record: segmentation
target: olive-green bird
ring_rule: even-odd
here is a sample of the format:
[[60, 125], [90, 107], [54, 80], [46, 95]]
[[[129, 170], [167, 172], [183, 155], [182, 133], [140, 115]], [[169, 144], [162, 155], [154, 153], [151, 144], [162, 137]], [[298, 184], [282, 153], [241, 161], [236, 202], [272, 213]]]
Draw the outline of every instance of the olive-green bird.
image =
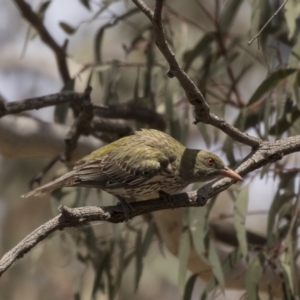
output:
[[241, 176], [224, 165], [223, 161], [216, 155], [208, 151], [189, 149], [185, 147], [172, 137], [160, 131], [149, 129], [143, 129], [130, 136], [125, 137], [98, 149], [80, 160], [73, 170], [57, 179], [30, 192], [21, 197], [36, 196], [51, 192], [56, 189], [63, 187], [79, 187], [100, 188], [116, 196], [124, 203], [139, 200], [149, 199], [158, 197], [160, 192], [169, 194], [173, 194], [183, 189], [187, 186], [192, 183], [211, 180], [219, 176], [223, 176], [231, 178], [235, 180], [242, 180]]

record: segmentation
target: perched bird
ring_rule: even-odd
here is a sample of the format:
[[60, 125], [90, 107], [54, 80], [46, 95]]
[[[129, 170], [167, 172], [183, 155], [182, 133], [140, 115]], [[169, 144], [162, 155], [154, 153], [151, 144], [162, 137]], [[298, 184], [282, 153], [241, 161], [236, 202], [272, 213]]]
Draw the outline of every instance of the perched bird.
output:
[[223, 161], [216, 155], [210, 152], [202, 150], [196, 150], [187, 148], [170, 136], [162, 132], [151, 129], [144, 129], [134, 134], [120, 139], [96, 150], [79, 161], [72, 171], [47, 184], [40, 187], [22, 196], [23, 197], [36, 196], [51, 192], [56, 189], [63, 187], [81, 187], [100, 188], [114, 195], [126, 206], [126, 202], [149, 199], [158, 197], [160, 192], [168, 194], [173, 194], [183, 189], [187, 186], [192, 183], [211, 180], [219, 176], [223, 176], [231, 178], [235, 180], [242, 180], [241, 176], [224, 165]]

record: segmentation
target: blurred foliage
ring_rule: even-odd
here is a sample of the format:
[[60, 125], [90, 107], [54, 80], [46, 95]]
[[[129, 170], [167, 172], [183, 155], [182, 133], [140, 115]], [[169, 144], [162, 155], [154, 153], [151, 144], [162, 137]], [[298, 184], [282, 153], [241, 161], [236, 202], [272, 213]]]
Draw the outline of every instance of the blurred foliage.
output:
[[[168, 40], [180, 64], [200, 89], [215, 114], [226, 119], [241, 130], [265, 139], [276, 139], [300, 133], [299, 61], [300, 57], [300, 1], [290, 0], [275, 16], [274, 14], [283, 1], [239, 0], [191, 1], [165, 1], [163, 18]], [[94, 59], [86, 63], [81, 63], [80, 71], [74, 75], [71, 82], [64, 82], [62, 90], [73, 90], [79, 85], [92, 85], [97, 94], [94, 98], [95, 103], [108, 105], [132, 102], [164, 114], [169, 133], [184, 144], [195, 129], [199, 131], [207, 148], [218, 146], [232, 166], [240, 162], [247, 153], [242, 145], [237, 145], [220, 131], [200, 124], [193, 127], [192, 111], [178, 82], [165, 76], [169, 66], [155, 46], [155, 38], [147, 18], [129, 1], [103, 1], [99, 4], [88, 0], [77, 0], [82, 6], [82, 10], [88, 10], [92, 16], [86, 23], [94, 33], [93, 44], [82, 46], [94, 49]], [[209, 298], [211, 292], [217, 288], [225, 289], [226, 273], [233, 269], [239, 261], [247, 262], [248, 268], [245, 280], [247, 299], [259, 299], [258, 286], [266, 266], [270, 266], [282, 277], [282, 288], [285, 299], [299, 299], [299, 282], [295, 263], [299, 253], [298, 241], [299, 207], [299, 160], [292, 161], [292, 157], [263, 168], [260, 177], [271, 176], [278, 184], [268, 217], [267, 232], [267, 244], [257, 249], [246, 237], [246, 222], [249, 193], [247, 185], [237, 190], [231, 189], [228, 194], [234, 203], [233, 221], [236, 231], [238, 243], [225, 260], [221, 261], [210, 238], [209, 215], [216, 202], [214, 198], [202, 211], [191, 209], [185, 211], [178, 255], [179, 259], [178, 284], [185, 300], [191, 299], [196, 276], [192, 275], [186, 282], [188, 255], [193, 245], [201, 259], [211, 266], [214, 277], [207, 285], [201, 299]], [[134, 265], [132, 290], [137, 290], [143, 273], [144, 259], [155, 236], [155, 227], [152, 221], [148, 224], [139, 219], [124, 225], [105, 225], [100, 236], [96, 236], [93, 228], [87, 227], [77, 235], [67, 239], [79, 262], [94, 273], [89, 299], [97, 299], [97, 295], [104, 294], [110, 299], [126, 299], [119, 292], [126, 273], [130, 265]], [[108, 198], [102, 193], [96, 196], [82, 190], [70, 193], [59, 192], [54, 195], [52, 204], [54, 209], [61, 203], [77, 206], [86, 204], [89, 198], [96, 205], [104, 204], [99, 199]], [[72, 25], [61, 19], [59, 25], [72, 41], [83, 24], [74, 21]], [[67, 123], [68, 106], [56, 107], [54, 119], [58, 122]], [[41, 19], [45, 19], [53, 1], [45, 1], [37, 10]], [[73, 299], [86, 299], [81, 295], [85, 284], [83, 280], [76, 288]], [[246, 45], [272, 16], [272, 19], [251, 46]], [[70, 60], [81, 60], [72, 54], [73, 49], [66, 45]], [[131, 125], [135, 130], [146, 125], [133, 120]], [[107, 22], [96, 22], [104, 15], [109, 17]], [[256, 251], [254, 256], [249, 255], [250, 250]]]

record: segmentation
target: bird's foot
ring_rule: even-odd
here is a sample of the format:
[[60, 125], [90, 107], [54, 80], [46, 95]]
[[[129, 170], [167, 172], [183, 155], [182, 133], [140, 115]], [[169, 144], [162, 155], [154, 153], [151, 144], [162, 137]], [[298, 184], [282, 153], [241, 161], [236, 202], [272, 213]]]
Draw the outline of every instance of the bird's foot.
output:
[[118, 200], [119, 200], [118, 205], [121, 205], [124, 211], [125, 216], [126, 220], [125, 220], [126, 222], [129, 221], [132, 216], [133, 209], [131, 205], [123, 198], [119, 196], [116, 196]]
[[171, 204], [171, 208], [174, 209], [174, 198], [172, 197], [173, 196], [163, 191], [159, 191], [159, 195], [161, 199], [162, 197], [162, 199], [167, 201]]

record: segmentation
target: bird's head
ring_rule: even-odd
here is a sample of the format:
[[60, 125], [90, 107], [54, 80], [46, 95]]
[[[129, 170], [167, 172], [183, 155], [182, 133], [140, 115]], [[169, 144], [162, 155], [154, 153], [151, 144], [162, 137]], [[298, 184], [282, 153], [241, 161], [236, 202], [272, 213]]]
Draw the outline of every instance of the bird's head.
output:
[[242, 180], [242, 177], [234, 171], [224, 165], [223, 161], [216, 155], [207, 151], [199, 150], [195, 157], [194, 176], [197, 181], [208, 181], [213, 179], [219, 176], [229, 177], [235, 180]]

